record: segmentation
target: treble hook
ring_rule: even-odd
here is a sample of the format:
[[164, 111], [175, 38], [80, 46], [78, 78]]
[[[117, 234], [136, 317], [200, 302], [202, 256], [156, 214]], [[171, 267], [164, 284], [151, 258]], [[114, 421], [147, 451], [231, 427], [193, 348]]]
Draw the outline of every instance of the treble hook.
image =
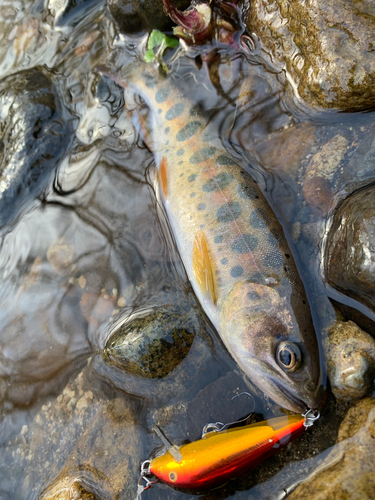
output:
[[[224, 430], [230, 426], [234, 424], [240, 423], [245, 421], [251, 416], [252, 412], [252, 410], [247, 416], [240, 420], [228, 423], [225, 424], [221, 422], [209, 423], [204, 426], [202, 430], [202, 439], [207, 434], [210, 432], [220, 432]], [[232, 401], [236, 398], [244, 394], [248, 396], [252, 399], [253, 403], [253, 407], [255, 407], [255, 404], [254, 399], [252, 395], [246, 392], [242, 392], [242, 393], [236, 395], [231, 398]]]

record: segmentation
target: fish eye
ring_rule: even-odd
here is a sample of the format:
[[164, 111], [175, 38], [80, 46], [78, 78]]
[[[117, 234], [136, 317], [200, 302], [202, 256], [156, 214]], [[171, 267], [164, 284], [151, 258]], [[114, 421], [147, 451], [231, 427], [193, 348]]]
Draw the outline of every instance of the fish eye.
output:
[[283, 341], [278, 345], [277, 350], [277, 362], [284, 370], [292, 372], [296, 370], [300, 365], [302, 360], [302, 356], [299, 348], [297, 344], [287, 341]]

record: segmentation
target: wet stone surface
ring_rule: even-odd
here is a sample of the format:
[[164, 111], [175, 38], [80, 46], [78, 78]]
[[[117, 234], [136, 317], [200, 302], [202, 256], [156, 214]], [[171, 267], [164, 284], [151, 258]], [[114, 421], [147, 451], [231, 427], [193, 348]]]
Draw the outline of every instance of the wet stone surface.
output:
[[[124, 371], [150, 378], [162, 378], [172, 371], [186, 356], [189, 351], [195, 336], [199, 331], [199, 321], [188, 311], [192, 309], [189, 303], [185, 301], [185, 307], [163, 306], [145, 311], [143, 317], [130, 318], [126, 323], [116, 330], [107, 342], [102, 354], [105, 361], [116, 366]], [[139, 310], [139, 315], [143, 314]]]
[[285, 64], [297, 86], [300, 96], [311, 104], [329, 108], [336, 108], [352, 111], [374, 109], [375, 61], [373, 42], [375, 10], [371, 1], [349, 4], [345, 0], [339, 1], [329, 0], [322, 2], [309, 2], [298, 1], [288, 4], [279, 0], [270, 3], [262, 0], [251, 2], [247, 20], [247, 26], [250, 33], [254, 32], [260, 39], [265, 49], [280, 67]]
[[314, 500], [326, 499], [333, 500], [345, 498], [372, 500], [375, 486], [375, 477], [373, 468], [375, 453], [375, 398], [368, 398], [361, 401], [350, 409], [340, 427], [337, 440], [338, 444], [333, 447], [326, 458], [303, 484], [297, 487], [295, 491], [288, 498], [295, 500], [302, 498]]
[[[72, 117], [64, 108], [56, 89], [51, 80], [51, 75], [41, 69], [35, 68], [8, 77], [0, 82], [0, 106], [2, 110], [0, 117], [0, 229], [9, 228], [22, 211], [37, 198], [45, 196], [59, 162], [65, 154], [72, 140], [73, 124]], [[17, 203], [12, 202], [17, 196]]]
[[371, 185], [354, 193], [342, 202], [335, 212], [325, 245], [324, 268], [325, 277], [331, 286], [357, 300], [371, 309], [375, 309], [374, 297], [375, 275], [375, 255], [374, 240], [375, 236], [374, 213], [374, 187]]

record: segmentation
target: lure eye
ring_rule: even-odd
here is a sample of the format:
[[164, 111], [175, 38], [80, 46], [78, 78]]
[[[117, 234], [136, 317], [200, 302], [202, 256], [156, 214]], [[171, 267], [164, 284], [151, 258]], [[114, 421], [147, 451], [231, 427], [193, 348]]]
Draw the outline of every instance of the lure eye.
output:
[[171, 472], [170, 471], [169, 476], [170, 481], [175, 482], [177, 479], [177, 474], [175, 472]]
[[294, 372], [300, 365], [302, 357], [299, 347], [295, 344], [291, 342], [285, 341], [279, 344], [277, 348], [277, 361], [280, 366], [286, 371]]

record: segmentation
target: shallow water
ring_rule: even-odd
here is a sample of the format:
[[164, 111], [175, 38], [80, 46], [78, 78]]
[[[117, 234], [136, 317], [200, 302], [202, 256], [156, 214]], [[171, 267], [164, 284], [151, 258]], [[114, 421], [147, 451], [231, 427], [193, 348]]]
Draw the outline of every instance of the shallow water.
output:
[[[58, 477], [57, 492], [65, 492], [62, 477], [77, 478], [100, 498], [134, 498], [140, 462], [161, 444], [150, 428], [157, 422], [173, 442], [198, 439], [205, 423], [218, 421], [231, 422], [253, 412], [266, 417], [280, 413], [278, 408], [254, 390], [252, 400], [232, 396], [251, 389], [217, 337], [196, 302], [163, 215], [156, 203], [154, 191], [148, 180], [152, 177], [153, 158], [133, 125], [131, 110], [140, 104], [137, 97], [125, 92], [109, 79], [92, 71], [96, 64], [105, 62], [113, 48], [115, 31], [102, 2], [81, 4], [65, 14], [45, 10], [43, 2], [0, 2], [0, 74], [2, 78], [39, 66], [50, 81], [60, 103], [62, 122], [70, 123], [63, 140], [65, 150], [57, 159], [50, 177], [29, 181], [39, 187], [12, 201], [19, 208], [1, 229], [0, 270], [1, 275], [0, 298], [0, 395], [2, 419], [0, 425], [0, 499], [35, 499]], [[258, 181], [283, 224], [307, 290], [317, 333], [321, 336], [335, 315], [327, 295], [350, 305], [354, 302], [326, 286], [321, 277], [320, 260], [328, 218], [305, 201], [301, 189], [304, 169], [314, 155], [338, 136], [346, 142], [339, 160], [343, 171], [334, 172], [334, 204], [357, 188], [374, 181], [371, 159], [373, 113], [349, 115], [332, 112], [316, 112], [298, 103], [282, 75], [263, 63], [260, 50], [247, 58], [222, 49], [222, 61], [208, 73], [206, 65], [197, 64], [196, 52], [181, 60], [178, 83], [214, 122], [225, 146]], [[101, 353], [116, 324], [131, 313], [144, 314], [169, 304], [182, 309], [182, 303], [196, 324], [191, 349], [179, 365], [162, 378], [147, 378], [124, 372], [104, 362]], [[339, 414], [346, 408], [331, 401], [316, 426], [315, 438], [304, 437], [267, 466], [223, 488], [200, 496], [206, 499], [249, 498], [249, 488], [279, 472], [287, 461], [313, 457], [334, 443]], [[275, 484], [252, 490], [252, 498], [277, 498], [290, 482], [290, 468]], [[197, 498], [160, 484], [144, 493], [144, 499]], [[122, 401], [131, 417], [120, 422], [109, 409], [113, 401]], [[91, 434], [106, 428], [114, 443], [93, 446]], [[117, 458], [96, 462], [93, 457], [99, 448]], [[116, 448], [118, 439], [130, 453], [125, 460], [122, 447]], [[76, 382], [77, 375], [82, 371], [84, 383]], [[82, 398], [91, 392], [87, 405]], [[69, 498], [56, 493], [52, 498]], [[9, 109], [3, 102], [2, 113]], [[2, 145], [10, 149], [10, 140]]]

